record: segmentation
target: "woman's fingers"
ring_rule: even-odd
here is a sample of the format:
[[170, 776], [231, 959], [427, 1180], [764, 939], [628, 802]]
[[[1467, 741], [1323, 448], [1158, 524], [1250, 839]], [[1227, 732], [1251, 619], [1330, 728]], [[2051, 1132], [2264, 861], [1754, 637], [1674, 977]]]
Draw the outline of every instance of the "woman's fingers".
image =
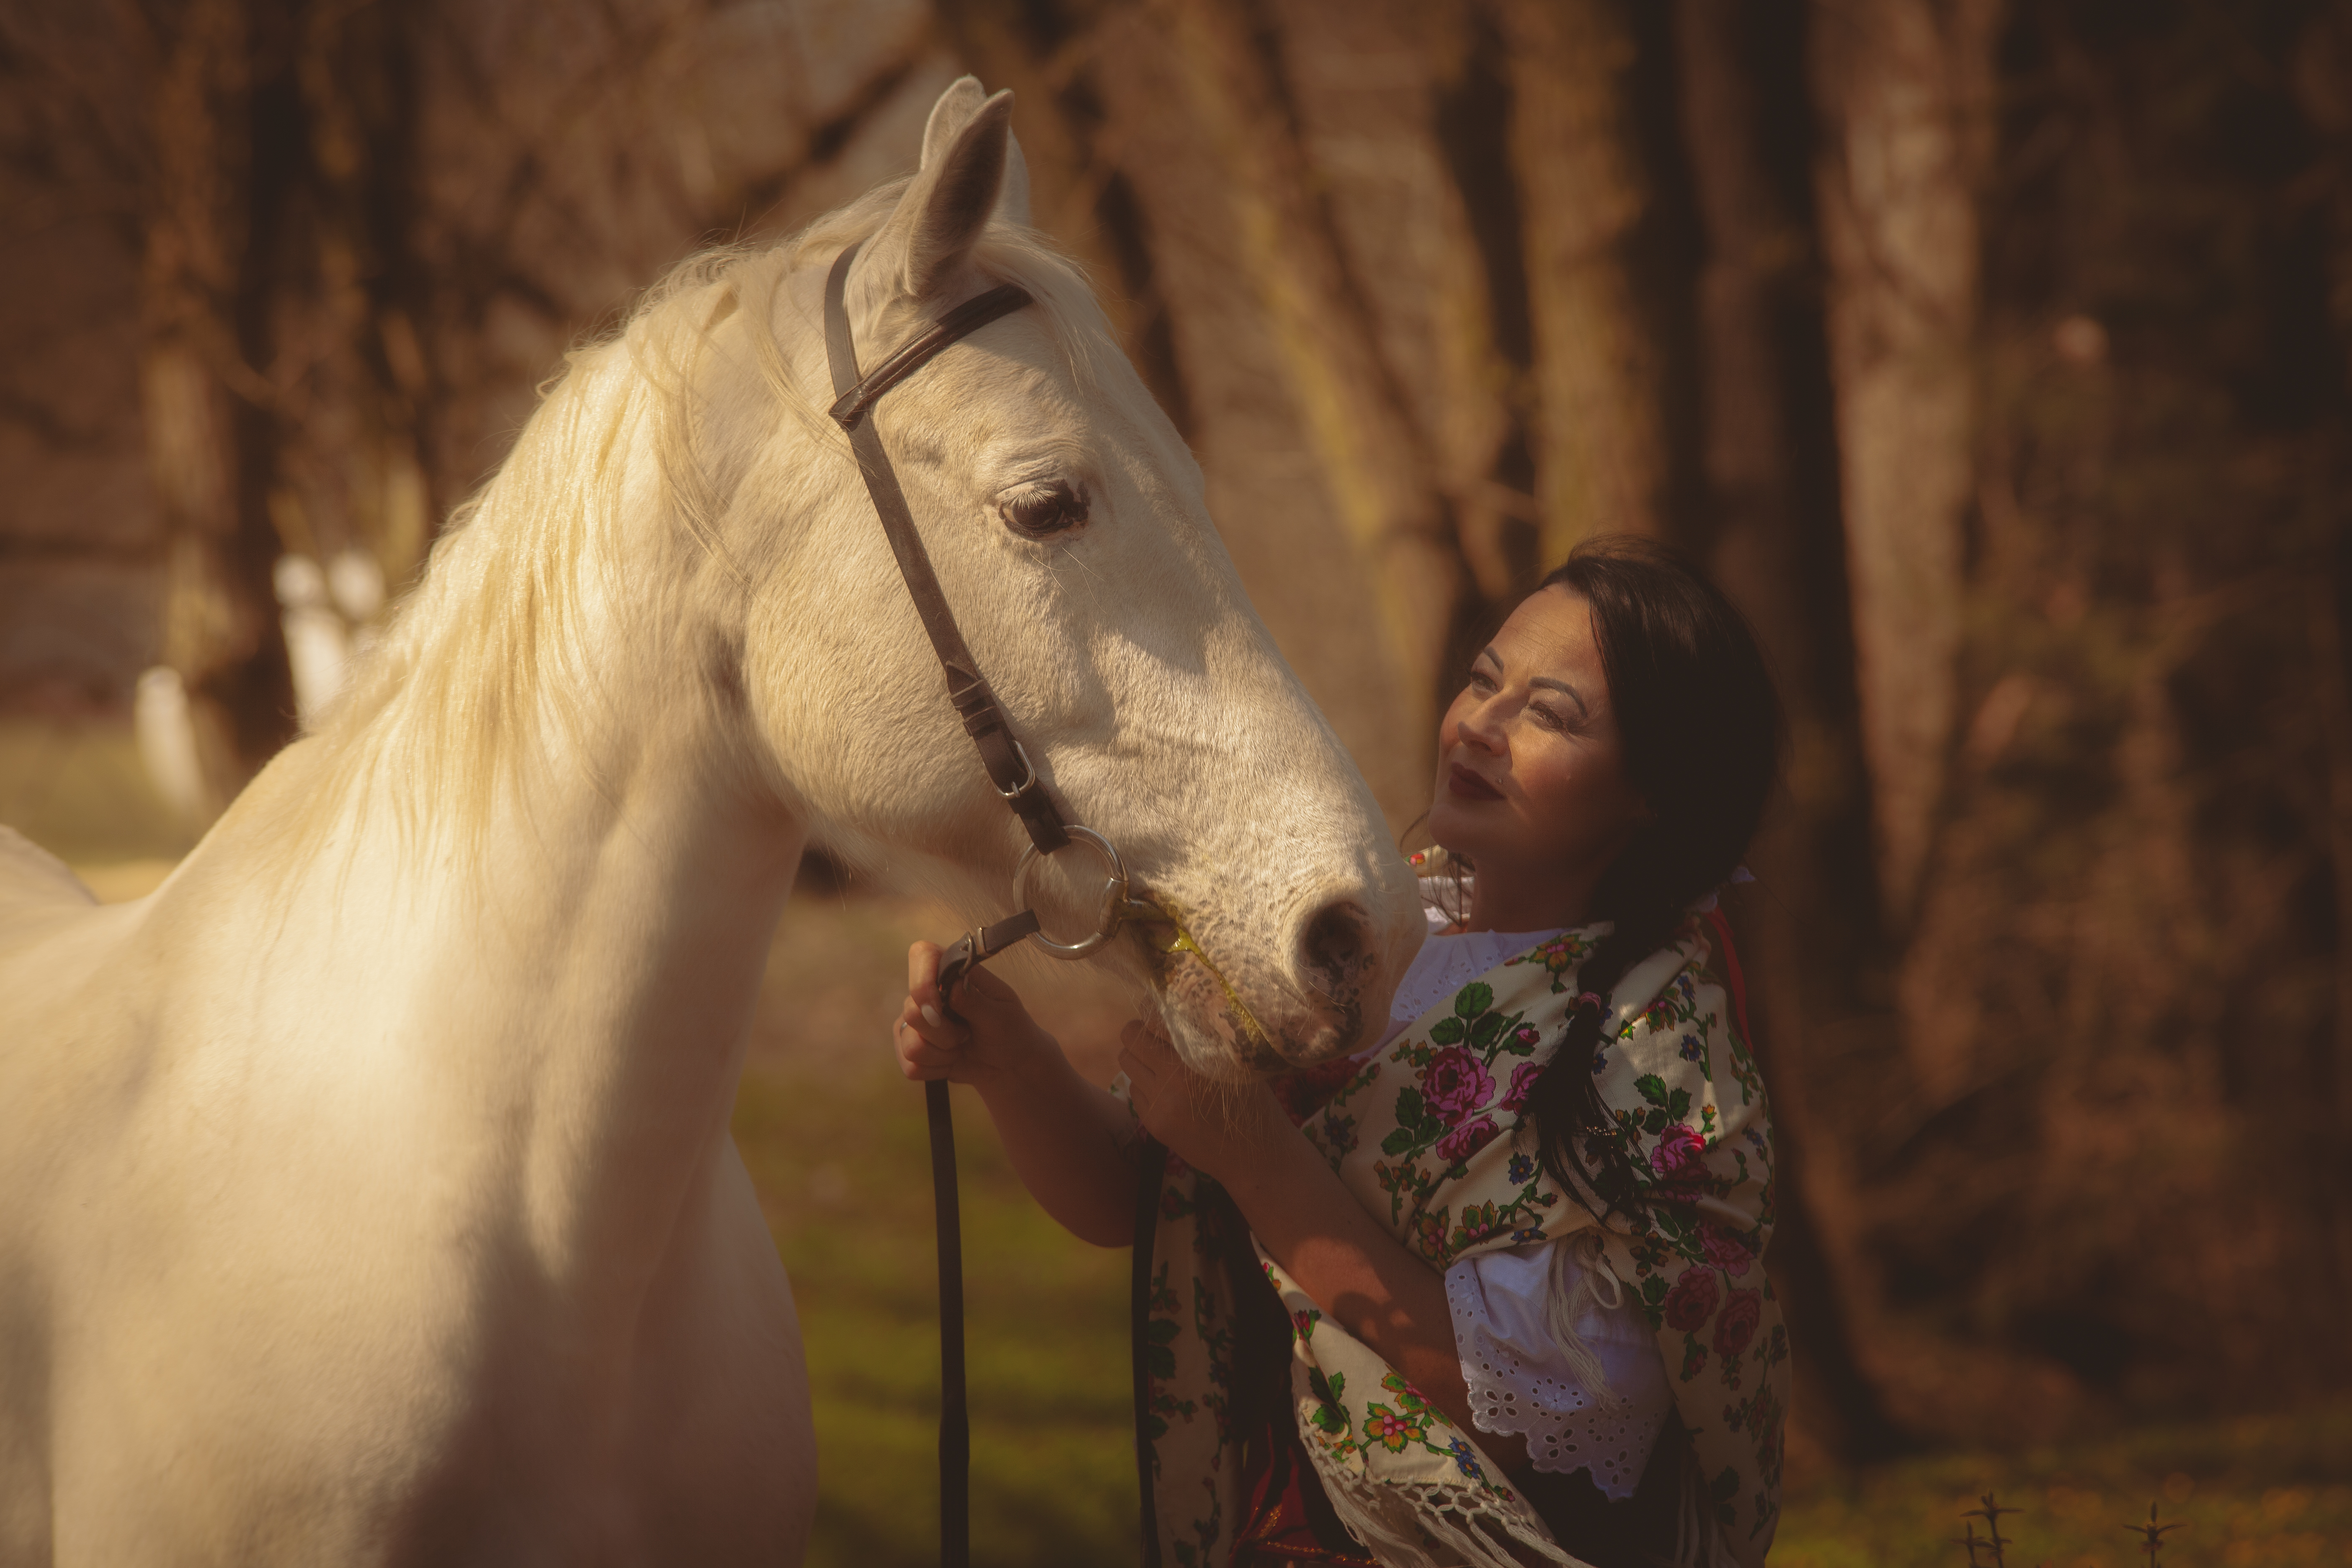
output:
[[937, 973], [941, 950], [935, 944], [920, 941], [910, 946], [908, 956], [908, 994], [893, 1027], [893, 1045], [904, 1077], [918, 1082], [950, 1077], [968, 1060], [969, 1031], [961, 1021], [947, 1015], [938, 1003]]
[[942, 1015], [911, 993], [904, 1003], [898, 1023], [900, 1026], [930, 1046], [951, 1051], [961, 1049], [970, 1043], [971, 1030], [962, 1020]]
[[927, 1037], [914, 1021], [904, 1016], [894, 1025], [894, 1045], [903, 1075], [912, 1080], [924, 1081], [935, 1079], [951, 1079], [969, 1066], [969, 1055], [955, 1046], [935, 1043]]
[[1139, 1021], [1129, 1021], [1121, 1030], [1120, 1067], [1129, 1076], [1131, 1100], [1139, 1116], [1156, 1135], [1164, 1137], [1170, 1124], [1166, 1113], [1182, 1110], [1192, 1088], [1190, 1072], [1166, 1036]]
[[917, 941], [908, 949], [908, 999], [924, 1021], [934, 1028], [948, 1026], [938, 984], [938, 977], [942, 951], [937, 944], [925, 941]]

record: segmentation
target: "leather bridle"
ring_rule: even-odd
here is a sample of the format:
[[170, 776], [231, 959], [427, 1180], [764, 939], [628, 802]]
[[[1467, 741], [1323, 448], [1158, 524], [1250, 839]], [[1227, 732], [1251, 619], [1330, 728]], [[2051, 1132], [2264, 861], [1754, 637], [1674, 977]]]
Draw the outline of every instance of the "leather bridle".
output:
[[[836, 399], [827, 412], [846, 434], [908, 594], [946, 676], [948, 695], [993, 785], [1030, 836], [1013, 876], [1016, 913], [967, 935], [943, 955], [939, 980], [942, 997], [970, 971], [1026, 937], [1055, 957], [1076, 959], [1098, 950], [1130, 913], [1127, 873], [1118, 849], [1104, 835], [1065, 819], [981, 672], [950, 608], [870, 413], [880, 397], [969, 333], [1034, 301], [1019, 285], [1003, 284], [959, 305], [861, 377], [845, 303], [846, 277], [859, 247], [853, 243], [836, 257], [827, 278], [824, 305], [827, 356]], [[1095, 931], [1073, 942], [1046, 936], [1026, 898], [1028, 879], [1038, 861], [1076, 842], [1101, 857], [1108, 873]]]
[[[1013, 879], [1016, 913], [963, 936], [943, 954], [937, 984], [944, 1003], [971, 970], [1026, 938], [1055, 957], [1076, 960], [1099, 949], [1131, 913], [1158, 919], [1157, 912], [1131, 906], [1124, 862], [1109, 838], [1064, 818], [982, 674], [950, 608], [870, 414], [880, 397], [967, 334], [1034, 301], [1019, 285], [1003, 284], [959, 305], [861, 377], [845, 303], [845, 284], [858, 245], [839, 253], [826, 279], [824, 308], [827, 357], [836, 399], [827, 412], [846, 434], [912, 602], [945, 673], [949, 698], [976, 747], [989, 779], [1030, 836]], [[951, 1116], [946, 1082], [926, 1084], [938, 1230], [943, 1384], [940, 1436], [942, 1563], [949, 1568], [965, 1568], [969, 1562], [969, 1427], [964, 1379], [961, 1251]], [[1062, 942], [1046, 936], [1026, 894], [1035, 862], [1076, 843], [1101, 857], [1108, 869], [1096, 928], [1076, 942]]]

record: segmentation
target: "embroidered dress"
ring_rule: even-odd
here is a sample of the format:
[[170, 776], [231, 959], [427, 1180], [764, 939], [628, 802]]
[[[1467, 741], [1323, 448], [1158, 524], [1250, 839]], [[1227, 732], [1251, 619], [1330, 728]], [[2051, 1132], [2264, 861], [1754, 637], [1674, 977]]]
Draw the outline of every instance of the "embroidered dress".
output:
[[[1760, 1563], [1776, 1526], [1790, 1352], [1759, 1259], [1772, 1226], [1769, 1124], [1760, 1078], [1734, 1017], [1735, 968], [1717, 917], [1694, 917], [1619, 982], [1594, 1067], [1613, 1142], [1633, 1164], [1639, 1211], [1597, 1221], [1598, 1194], [1564, 1193], [1541, 1169], [1520, 1106], [1565, 1028], [1580, 965], [1609, 926], [1573, 930], [1518, 954], [1459, 988], [1373, 1055], [1297, 1074], [1277, 1086], [1307, 1135], [1361, 1203], [1436, 1270], [1465, 1258], [1575, 1236], [1638, 1300], [1658, 1341], [1681, 1426], [1662, 1438], [1691, 1446], [1697, 1563]], [[1391, 1568], [1574, 1562], [1475, 1442], [1255, 1247], [1217, 1185], [1171, 1158], [1162, 1188], [1149, 1283], [1147, 1426], [1162, 1560], [1183, 1568], [1225, 1568], [1261, 1498], [1243, 1495], [1251, 1388], [1241, 1384], [1235, 1271], [1255, 1259], [1290, 1316], [1289, 1412], [1324, 1492], [1346, 1530]]]

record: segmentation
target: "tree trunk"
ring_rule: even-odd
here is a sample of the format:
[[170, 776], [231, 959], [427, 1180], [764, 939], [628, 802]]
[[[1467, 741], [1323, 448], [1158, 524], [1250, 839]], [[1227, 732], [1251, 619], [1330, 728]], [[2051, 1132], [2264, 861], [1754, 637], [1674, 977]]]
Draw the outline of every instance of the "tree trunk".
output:
[[417, 222], [415, 165], [419, 111], [414, 30], [420, 5], [395, 6], [322, 6], [303, 14], [298, 47], [315, 233], [313, 247], [293, 260], [289, 292], [310, 297], [323, 364], [314, 403], [326, 428], [284, 431], [303, 458], [280, 479], [282, 496], [314, 492], [309, 507], [341, 525], [308, 542], [319, 560], [349, 549], [373, 559], [386, 583], [402, 585], [420, 569], [439, 513], [431, 488], [430, 418], [437, 390], [421, 331], [429, 309], [429, 287], [413, 248]]
[[274, 395], [247, 358], [246, 271], [254, 218], [247, 174], [254, 142], [251, 20], [238, 0], [190, 0], [159, 32], [152, 114], [154, 195], [147, 230], [142, 308], [147, 329], [142, 383], [151, 472], [167, 536], [163, 658], [186, 690], [208, 816], [218, 813], [289, 735], [293, 707], [290, 675], [271, 581], [278, 545], [255, 481], [258, 411]]
[[1497, 0], [1496, 15], [1512, 65], [1513, 146], [1525, 232], [1536, 369], [1535, 466], [1543, 563], [1555, 566], [1580, 540], [1615, 531], [1673, 538], [1688, 521], [1694, 406], [1688, 384], [1690, 238], [1667, 189], [1663, 143], [1671, 138], [1671, 75], [1662, 10], [1618, 0]]
[[1776, 1111], [1780, 1222], [1770, 1261], [1786, 1298], [1803, 1390], [1795, 1418], [1813, 1440], [1846, 1460], [1886, 1453], [1899, 1440], [1850, 1342], [1848, 1302], [1864, 1272], [1850, 1256], [1851, 1178], [1842, 1149], [1823, 1138], [1807, 1090], [1814, 1042], [1840, 1024], [1873, 1012], [1869, 976], [1887, 964], [1866, 830], [1868, 782], [1860, 750], [1838, 503], [1837, 449], [1811, 217], [1801, 0], [1748, 6], [1736, 0], [1677, 0], [1674, 26], [1683, 131], [1704, 245], [1697, 291], [1707, 522], [1693, 540], [1756, 629], [1776, 674], [1791, 730], [1790, 787], [1753, 856], [1770, 897], [1741, 899], [1740, 932], [1761, 958], [1750, 997]]
[[1864, 732], [1872, 774], [1880, 880], [1887, 907], [1908, 924], [1929, 847], [1954, 731], [1964, 529], [1972, 499], [1973, 338], [1978, 311], [1979, 261], [1975, 195], [1986, 161], [1997, 0], [1813, 0], [1811, 26], [1815, 94], [1824, 122], [1817, 181], [1830, 277], [1829, 333], [1837, 394], [1846, 527]]

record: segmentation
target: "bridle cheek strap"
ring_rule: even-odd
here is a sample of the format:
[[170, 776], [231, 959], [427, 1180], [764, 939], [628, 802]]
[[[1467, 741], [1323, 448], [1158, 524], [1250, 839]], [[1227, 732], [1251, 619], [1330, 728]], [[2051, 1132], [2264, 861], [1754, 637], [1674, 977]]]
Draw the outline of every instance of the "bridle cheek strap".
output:
[[966, 301], [861, 377], [845, 303], [845, 280], [859, 246], [851, 245], [834, 262], [825, 285], [824, 322], [829, 369], [836, 398], [828, 414], [848, 435], [862, 475], [911, 599], [945, 673], [949, 697], [977, 749], [992, 784], [1022, 821], [1038, 852], [1049, 855], [1069, 844], [1065, 823], [982, 676], [950, 608], [870, 414], [879, 398], [949, 346], [985, 324], [1032, 303], [1033, 296], [1016, 285], [1003, 285]]

